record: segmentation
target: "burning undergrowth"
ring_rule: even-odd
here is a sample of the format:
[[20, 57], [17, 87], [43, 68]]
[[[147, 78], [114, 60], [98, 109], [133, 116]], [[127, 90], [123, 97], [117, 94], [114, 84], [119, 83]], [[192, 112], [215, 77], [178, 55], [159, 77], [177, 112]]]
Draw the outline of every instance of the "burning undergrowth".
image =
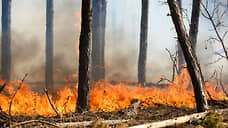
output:
[[[142, 87], [139, 85], [134, 85], [127, 83], [123, 83], [113, 84], [107, 81], [101, 82], [92, 82], [90, 96], [90, 107], [91, 111], [96, 111], [113, 112], [117, 111], [122, 110], [131, 106], [131, 101], [135, 99], [139, 101], [141, 107], [157, 107], [157, 105], [171, 106], [179, 108], [183, 107], [190, 108], [194, 108], [195, 104], [195, 100], [193, 91], [190, 85], [191, 81], [186, 69], [178, 76], [177, 76], [175, 81], [171, 82], [164, 86], [160, 86]], [[34, 116], [38, 115], [47, 116], [55, 116], [56, 114], [49, 103], [47, 98], [45, 94], [31, 91], [29, 85], [25, 83], [19, 91], [16, 96], [13, 103], [11, 110], [11, 115], [25, 115]], [[77, 96], [77, 84], [72, 84], [72, 83], [65, 86], [65, 88], [60, 89], [53, 95], [50, 94], [50, 96], [59, 113], [63, 114], [72, 113], [75, 111], [75, 107]], [[9, 105], [13, 95], [16, 89], [22, 81], [17, 81], [8, 83], [4, 90], [0, 95], [1, 107], [2, 111], [8, 113], [9, 109]], [[223, 100], [227, 98], [221, 88], [217, 86], [212, 85], [213, 81], [212, 80], [205, 84], [208, 99], [212, 98], [215, 100]], [[75, 79], [78, 77], [76, 75], [70, 79]], [[4, 81], [0, 80], [0, 84], [3, 85]], [[224, 89], [228, 88], [226, 85]]]

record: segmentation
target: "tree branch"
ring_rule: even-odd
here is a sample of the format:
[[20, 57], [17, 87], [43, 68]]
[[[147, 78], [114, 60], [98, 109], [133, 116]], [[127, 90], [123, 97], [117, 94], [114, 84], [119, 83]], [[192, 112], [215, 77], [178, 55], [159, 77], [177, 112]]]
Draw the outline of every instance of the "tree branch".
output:
[[16, 95], [21, 88], [23, 84], [24, 81], [28, 75], [27, 73], [26, 73], [23, 79], [22, 79], [20, 84], [12, 98], [11, 103], [10, 101], [9, 112], [9, 123], [11, 120], [11, 110], [12, 104]]
[[58, 117], [62, 117], [61, 116], [58, 112], [53, 103], [52, 103], [50, 98], [48, 92], [47, 88], [45, 88], [43, 89], [45, 93], [47, 96], [49, 102], [53, 110], [54, 110]]
[[[213, 19], [213, 17], [214, 13], [211, 14], [213, 15], [210, 14], [206, 6], [202, 3], [201, 5], [205, 11], [207, 15], [206, 17], [205, 14], [202, 13], [204, 17], [205, 17], [210, 20], [211, 23], [218, 39], [222, 46], [223, 50], [224, 50], [226, 59], [228, 60], [228, 53], [225, 46], [223, 38], [225, 37], [221, 37], [218, 31], [217, 27], [218, 27], [215, 23]], [[217, 10], [217, 6], [215, 6], [214, 10], [213, 8], [213, 13], [215, 9], [216, 10]], [[223, 13], [222, 16], [224, 15]]]

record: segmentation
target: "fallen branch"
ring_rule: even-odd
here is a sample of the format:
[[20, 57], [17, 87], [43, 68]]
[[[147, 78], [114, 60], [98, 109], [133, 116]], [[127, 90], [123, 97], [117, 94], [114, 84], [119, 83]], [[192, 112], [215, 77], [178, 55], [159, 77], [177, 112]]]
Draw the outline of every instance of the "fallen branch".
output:
[[10, 126], [10, 128], [12, 128], [24, 125], [32, 123], [40, 123], [49, 125], [55, 127], [60, 127], [55, 124], [51, 123], [47, 121], [35, 120], [28, 120], [30, 121], [26, 121], [18, 123], [14, 125]]
[[9, 120], [9, 116], [3, 112], [0, 112], [0, 119], [7, 120]]
[[9, 112], [9, 122], [11, 119], [11, 107], [15, 97], [18, 92], [22, 86], [25, 79], [28, 75], [27, 73], [26, 73], [23, 79], [22, 79], [20, 84], [12, 98], [11, 103], [10, 101]]
[[179, 117], [176, 118], [163, 121], [156, 122], [145, 124], [134, 126], [129, 128], [159, 128], [171, 126], [178, 125], [188, 122], [188, 121], [197, 120], [201, 118], [203, 118], [209, 113], [207, 112], [201, 112], [203, 113], [198, 113], [190, 115]]
[[[189, 121], [193, 121], [201, 119], [205, 117], [209, 112], [210, 111], [206, 111], [206, 112], [197, 113], [190, 115], [183, 116], [167, 120], [156, 122], [145, 124], [129, 127], [130, 128], [159, 128], [172, 126], [176, 126], [182, 124], [183, 124]], [[228, 109], [219, 109], [217, 110], [213, 110], [218, 114], [223, 114], [227, 112], [228, 112]]]
[[2, 92], [6, 85], [6, 81], [1, 87], [0, 90], [0, 94]]
[[228, 108], [226, 109], [220, 109], [214, 111], [218, 114], [223, 114], [228, 113]]
[[45, 93], [47, 96], [49, 102], [53, 110], [54, 110], [58, 117], [62, 117], [61, 116], [58, 112], [53, 103], [52, 103], [50, 98], [48, 92], [47, 88], [45, 88], [43, 89]]
[[166, 82], [171, 83], [174, 82], [170, 80], [164, 76], [162, 76], [158, 82], [155, 84], [157, 85], [164, 81], [168, 81]]
[[[92, 126], [94, 122], [95, 121], [85, 121], [81, 122], [74, 122], [62, 123], [58, 123], [56, 124], [60, 127], [83, 127]], [[102, 121], [99, 122], [106, 125], [113, 125], [122, 123], [129, 122], [129, 120], [104, 120]]]

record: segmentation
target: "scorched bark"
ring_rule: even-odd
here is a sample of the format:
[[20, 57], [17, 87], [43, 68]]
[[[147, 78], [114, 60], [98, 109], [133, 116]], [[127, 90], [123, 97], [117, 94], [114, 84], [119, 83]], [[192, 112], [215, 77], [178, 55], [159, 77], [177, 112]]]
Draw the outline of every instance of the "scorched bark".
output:
[[81, 112], [85, 111], [89, 109], [89, 94], [90, 90], [89, 75], [89, 66], [91, 54], [91, 48], [92, 28], [92, 0], [82, 0], [81, 17], [82, 20], [81, 25], [80, 41], [79, 48], [79, 76], [78, 93], [78, 97], [76, 106], [76, 110], [77, 112]]

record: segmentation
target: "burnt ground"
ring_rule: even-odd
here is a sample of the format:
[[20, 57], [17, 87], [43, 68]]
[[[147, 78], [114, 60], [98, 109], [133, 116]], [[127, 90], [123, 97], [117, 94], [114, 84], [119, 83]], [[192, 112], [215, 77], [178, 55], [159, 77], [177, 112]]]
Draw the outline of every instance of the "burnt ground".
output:
[[[98, 120], [129, 120], [129, 121], [121, 125], [114, 125], [108, 127], [118, 127], [124, 128], [123, 127], [131, 126], [153, 122], [165, 120], [170, 119], [177, 117], [191, 114], [196, 113], [196, 109], [184, 108], [179, 108], [170, 106], [166, 106], [158, 104], [154, 107], [147, 108], [141, 107], [139, 103], [138, 105], [140, 106], [135, 107], [133, 106], [127, 109], [122, 110], [113, 112], [91, 111], [86, 112], [82, 113], [71, 113], [64, 115], [61, 118], [57, 117], [52, 117], [34, 116], [32, 117], [24, 115], [25, 116], [13, 116], [11, 119], [11, 127], [18, 123], [31, 120], [39, 120], [44, 122], [35, 122], [16, 126], [19, 127], [55, 127], [51, 125], [52, 124], [68, 122], [76, 122], [91, 121], [95, 122]], [[211, 109], [219, 109], [228, 108], [227, 101], [209, 101], [210, 105], [213, 106]], [[0, 115], [0, 127], [9, 127], [9, 116], [3, 112], [1, 112]], [[202, 119], [201, 121], [189, 122], [186, 123], [181, 126], [177, 126], [182, 128], [195, 127], [202, 127]], [[220, 119], [220, 115], [219, 117], [219, 121], [225, 123], [223, 122], [228, 123], [228, 113], [223, 113]], [[94, 126], [89, 126], [92, 127], [107, 127], [109, 126], [105, 126], [98, 125]], [[44, 123], [45, 121], [50, 123], [50, 124]], [[204, 126], [205, 128], [208, 126]]]

